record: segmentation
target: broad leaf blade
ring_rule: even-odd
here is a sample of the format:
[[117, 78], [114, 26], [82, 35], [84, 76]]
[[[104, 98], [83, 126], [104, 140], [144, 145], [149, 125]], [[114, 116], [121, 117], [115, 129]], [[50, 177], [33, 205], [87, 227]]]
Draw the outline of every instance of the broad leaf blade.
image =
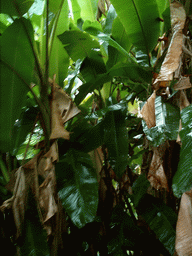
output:
[[56, 171], [58, 187], [59, 192], [59, 196], [62, 202], [63, 207], [65, 208], [71, 219], [76, 226], [80, 228], [86, 224], [93, 221], [96, 215], [97, 208], [98, 204], [98, 186], [97, 182], [96, 173], [92, 166], [90, 158], [88, 154], [79, 151], [73, 150], [69, 150], [64, 159], [57, 164], [56, 165]]
[[192, 149], [192, 104], [185, 108], [181, 111], [182, 127], [180, 134], [182, 145], [180, 155], [180, 159], [177, 171], [173, 179], [173, 183], [172, 186], [174, 194], [178, 197], [182, 197], [180, 196], [185, 192], [190, 190], [192, 185], [192, 159], [191, 155]]
[[26, 13], [34, 2], [34, 0], [27, 0], [29, 1], [23, 0], [15, 0], [17, 1], [9, 0], [1, 0], [0, 9], [0, 13], [3, 13], [8, 14], [12, 16], [21, 16]]
[[160, 31], [160, 21], [158, 20], [159, 14], [158, 6], [156, 0], [148, 0], [144, 1], [138, 0], [130, 0], [132, 1], [124, 0], [112, 0], [111, 2], [115, 8], [119, 18], [124, 26], [127, 33], [130, 38], [131, 42], [139, 49], [146, 53], [151, 52], [157, 43]]
[[81, 10], [81, 17], [84, 21], [85, 20], [95, 21], [96, 17], [97, 9], [98, 0], [85, 0], [87, 1], [81, 0], [77, 0], [79, 6]]
[[149, 225], [151, 229], [155, 232], [160, 241], [164, 246], [170, 253], [172, 255], [174, 254], [175, 248], [175, 238], [176, 234], [175, 230], [176, 226], [177, 216], [173, 210], [169, 207], [164, 204], [160, 199], [155, 198], [150, 195], [146, 194], [142, 200], [140, 202], [138, 206], [139, 211]]
[[104, 143], [107, 147], [109, 155], [109, 161], [112, 168], [118, 177], [120, 178], [125, 170], [126, 167], [128, 162], [128, 132], [126, 126], [125, 120], [126, 114], [126, 105], [124, 105], [121, 110], [107, 112], [104, 122]]
[[100, 48], [99, 43], [95, 40], [92, 39], [88, 34], [81, 31], [75, 30], [73, 31], [66, 31], [62, 34], [58, 36], [58, 37], [64, 46], [65, 49], [70, 57], [75, 61], [79, 59], [82, 59], [86, 57], [89, 57], [91, 52], [93, 48], [99, 49]]
[[25, 26], [28, 31], [29, 36], [32, 44], [33, 42], [33, 29], [30, 22], [23, 18], [22, 19], [18, 19], [10, 26], [6, 29], [1, 37], [0, 41], [1, 49], [1, 58], [0, 62], [1, 68], [0, 70], [1, 74], [0, 101], [0, 146], [2, 151], [7, 151], [11, 150], [12, 146], [13, 127], [15, 120], [19, 118], [21, 111], [21, 109], [24, 105], [31, 80], [33, 74], [34, 62], [34, 58], [30, 43], [24, 27]]

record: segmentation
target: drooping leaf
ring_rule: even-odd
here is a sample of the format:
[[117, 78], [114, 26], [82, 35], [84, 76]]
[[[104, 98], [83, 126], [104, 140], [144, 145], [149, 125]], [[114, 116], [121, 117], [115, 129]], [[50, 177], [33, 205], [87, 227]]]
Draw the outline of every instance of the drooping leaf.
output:
[[155, 80], [153, 85], [163, 87], [169, 86], [169, 82], [173, 80], [174, 76], [174, 72], [179, 68], [180, 63], [182, 54], [183, 42], [183, 30], [185, 23], [186, 18], [186, 14], [182, 4], [181, 3], [173, 2], [170, 7], [171, 7], [171, 13], [172, 33], [173, 31], [172, 36], [166, 56], [161, 67], [160, 73], [159, 74]]
[[182, 129], [180, 132], [181, 141], [182, 143], [180, 155], [180, 159], [177, 171], [173, 178], [172, 188], [174, 193], [177, 197], [181, 197], [181, 195], [185, 192], [190, 190], [191, 188], [192, 174], [192, 157], [191, 159], [192, 143], [192, 105], [189, 105], [189, 106], [185, 108], [181, 111]]
[[2, 0], [1, 2], [0, 9], [0, 13], [3, 13], [8, 14], [12, 16], [21, 16], [26, 13], [34, 2], [34, 0], [24, 1], [26, 0], [14, 0], [16, 1], [8, 0]]
[[[33, 74], [34, 62], [34, 58], [31, 46], [33, 43], [33, 29], [29, 20], [23, 19], [18, 19], [6, 29], [0, 39], [1, 53], [0, 67], [1, 76], [0, 99], [0, 147], [2, 151], [7, 151], [11, 150], [12, 146], [13, 127], [15, 120], [19, 118], [21, 112], [24, 105], [31, 80]], [[28, 32], [28, 37], [25, 31], [24, 25]], [[31, 41], [30, 45], [29, 37]]]
[[128, 36], [130, 37], [130, 41], [139, 49], [148, 54], [148, 53], [152, 51], [156, 44], [159, 36], [160, 30], [159, 12], [158, 7], [156, 0], [146, 0], [148, 1], [134, 0], [130, 1], [126, 0], [112, 0], [111, 2], [114, 6], [119, 18], [124, 26]]
[[152, 196], [148, 194], [146, 194], [141, 200], [138, 206], [139, 211], [142, 216], [143, 217], [150, 227], [155, 233], [160, 241], [164, 246], [170, 253], [172, 255], [174, 254], [175, 248], [175, 240], [176, 232], [175, 232], [177, 217], [176, 213], [169, 207], [164, 204], [161, 200]]
[[90, 57], [86, 57], [82, 63], [80, 71], [83, 76], [84, 80], [88, 82], [97, 78], [97, 75], [101, 74], [106, 73], [106, 68], [103, 60], [102, 55], [100, 51], [96, 51], [92, 50], [91, 54], [90, 52]]
[[65, 49], [70, 57], [75, 61], [79, 59], [82, 59], [86, 57], [89, 57], [91, 52], [93, 48], [99, 49], [100, 48], [99, 43], [95, 40], [92, 39], [88, 34], [81, 31], [75, 30], [77, 31], [66, 31], [62, 34], [58, 36], [58, 37], [64, 46]]
[[69, 215], [71, 219], [76, 226], [80, 228], [86, 224], [93, 221], [96, 215], [97, 208], [98, 204], [98, 187], [96, 173], [92, 166], [92, 164], [89, 155], [80, 151], [72, 150], [72, 149], [68, 151], [63, 160], [56, 164], [56, 172], [58, 189], [58, 193], [61, 200], [63, 206]]
[[137, 179], [133, 184], [132, 188], [133, 192], [133, 202], [135, 206], [136, 207], [137, 207], [140, 201], [144, 196], [146, 194], [147, 190], [150, 185], [149, 181], [147, 179], [144, 175], [140, 175]]
[[47, 242], [47, 235], [45, 230], [44, 230], [41, 222], [39, 216], [36, 203], [31, 191], [29, 193], [28, 203], [28, 207], [27, 210], [25, 214], [25, 220], [24, 225], [23, 238], [22, 242], [20, 246], [20, 250], [21, 256], [49, 256], [50, 254]]
[[128, 162], [128, 132], [126, 126], [125, 120], [126, 114], [126, 104], [119, 110], [111, 111], [107, 112], [107, 113], [104, 120], [104, 143], [106, 146], [108, 150], [109, 158], [109, 162], [112, 168], [118, 177], [120, 178], [125, 170], [126, 167]]
[[114, 20], [117, 16], [116, 12], [113, 6], [114, 5], [110, 5], [109, 10], [108, 10], [105, 24], [104, 31], [105, 34], [109, 34], [110, 35], [112, 31], [112, 28]]

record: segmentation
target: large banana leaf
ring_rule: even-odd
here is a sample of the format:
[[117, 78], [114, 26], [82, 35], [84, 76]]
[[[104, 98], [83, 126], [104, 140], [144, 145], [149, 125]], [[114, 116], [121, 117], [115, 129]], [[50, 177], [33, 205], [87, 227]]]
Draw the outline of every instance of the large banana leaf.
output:
[[76, 226], [80, 228], [86, 224], [93, 221], [96, 215], [97, 208], [98, 204], [98, 186], [97, 182], [96, 173], [92, 166], [92, 163], [88, 154], [83, 152], [72, 149], [68, 151], [63, 160], [56, 164], [56, 170], [58, 190], [59, 196], [62, 202], [63, 206], [69, 215], [71, 219]]
[[79, 6], [81, 10], [81, 17], [84, 21], [85, 20], [95, 21], [97, 12], [97, 8], [98, 0], [77, 0]]
[[180, 196], [185, 192], [190, 190], [192, 186], [192, 104], [185, 108], [181, 111], [182, 127], [180, 134], [182, 145], [180, 155], [180, 159], [177, 171], [173, 179], [173, 184], [172, 186], [174, 194], [178, 197], [182, 197]]
[[147, 1], [139, 0], [111, 0], [111, 2], [115, 8], [119, 18], [124, 26], [125, 29], [129, 37], [131, 42], [140, 50], [148, 54], [150, 52], [151, 52], [157, 43], [158, 38], [160, 34], [160, 22], [158, 18], [160, 17], [158, 6], [156, 0], [145, 0]]
[[125, 120], [126, 114], [126, 104], [122, 105], [121, 109], [109, 111], [106, 114], [104, 121], [104, 143], [106, 146], [108, 150], [109, 157], [109, 161], [112, 168], [118, 177], [121, 178], [122, 175], [126, 168], [128, 161], [128, 132], [126, 126]]
[[3, 13], [8, 14], [12, 16], [21, 16], [26, 13], [31, 6], [33, 4], [34, 0], [27, 0], [29, 1], [23, 0], [1, 0], [0, 9], [0, 13]]
[[[17, 20], [5, 30], [0, 40], [1, 51], [0, 68], [1, 75], [0, 98], [0, 149], [5, 152], [11, 150], [12, 146], [12, 142], [13, 130], [15, 120], [19, 118], [26, 99], [26, 95], [29, 89], [30, 83], [32, 78], [34, 65], [34, 56], [31, 47], [33, 43], [33, 29], [29, 20], [22, 18]], [[28, 32], [28, 36], [25, 30], [25, 27]], [[31, 43], [30, 45], [29, 39]]]

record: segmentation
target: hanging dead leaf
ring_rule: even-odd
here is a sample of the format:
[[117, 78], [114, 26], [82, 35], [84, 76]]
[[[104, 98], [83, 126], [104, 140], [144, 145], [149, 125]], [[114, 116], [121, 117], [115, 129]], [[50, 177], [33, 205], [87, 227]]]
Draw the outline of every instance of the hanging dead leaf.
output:
[[182, 256], [186, 255], [187, 256], [191, 256], [192, 254], [192, 188], [191, 191], [187, 192], [182, 195], [181, 200], [179, 212], [178, 217], [176, 229], [176, 240], [175, 247], [178, 254], [178, 256]]
[[142, 112], [140, 112], [148, 127], [149, 128], [154, 127], [156, 124], [155, 109], [155, 105], [156, 91], [154, 91], [152, 95], [149, 98], [143, 107], [141, 111]]
[[161, 158], [160, 152], [159, 154], [159, 150], [158, 148], [154, 148], [153, 151], [153, 156], [149, 171], [148, 175], [148, 179], [151, 184], [151, 186], [158, 190], [159, 189], [164, 188], [168, 190], [168, 185], [166, 176], [164, 170], [163, 166], [163, 162]]
[[104, 158], [103, 153], [101, 148], [98, 148], [90, 152], [89, 153], [89, 154], [93, 163], [93, 165], [96, 170], [97, 174], [97, 179], [99, 183], [100, 177], [100, 173], [103, 166], [103, 164]]
[[171, 20], [172, 36], [170, 44], [165, 58], [162, 64], [160, 72], [158, 76], [154, 82], [154, 87], [156, 88], [164, 86], [168, 86], [168, 82], [173, 80], [173, 76], [175, 76], [175, 78], [179, 78], [180, 71], [181, 61], [182, 52], [184, 39], [183, 30], [185, 23], [186, 18], [186, 14], [182, 4], [177, 2], [174, 2], [170, 4], [171, 16]]
[[69, 120], [75, 116], [80, 113], [80, 111], [73, 103], [71, 98], [64, 91], [60, 86], [55, 83], [55, 76], [53, 80], [49, 79], [52, 86], [52, 90], [51, 109], [51, 134], [50, 139], [64, 138], [65, 139], [69, 140], [70, 136], [70, 133], [66, 130], [64, 128], [64, 123], [65, 123]]
[[182, 89], [180, 92], [180, 110], [181, 110], [186, 107], [190, 105], [190, 104], [187, 98], [186, 94]]
[[192, 87], [192, 85], [191, 85], [189, 76], [185, 77], [182, 76], [179, 80], [174, 86], [174, 88], [173, 86], [174, 90], [182, 90], [187, 89]]

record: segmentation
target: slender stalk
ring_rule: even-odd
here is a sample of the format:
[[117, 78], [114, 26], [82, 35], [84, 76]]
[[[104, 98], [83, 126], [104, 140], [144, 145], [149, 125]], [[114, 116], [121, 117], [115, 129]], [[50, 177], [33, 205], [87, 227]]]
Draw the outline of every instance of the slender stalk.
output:
[[3, 160], [1, 154], [0, 156], [0, 167], [4, 178], [7, 183], [8, 183], [10, 179], [9, 174], [9, 173]]

